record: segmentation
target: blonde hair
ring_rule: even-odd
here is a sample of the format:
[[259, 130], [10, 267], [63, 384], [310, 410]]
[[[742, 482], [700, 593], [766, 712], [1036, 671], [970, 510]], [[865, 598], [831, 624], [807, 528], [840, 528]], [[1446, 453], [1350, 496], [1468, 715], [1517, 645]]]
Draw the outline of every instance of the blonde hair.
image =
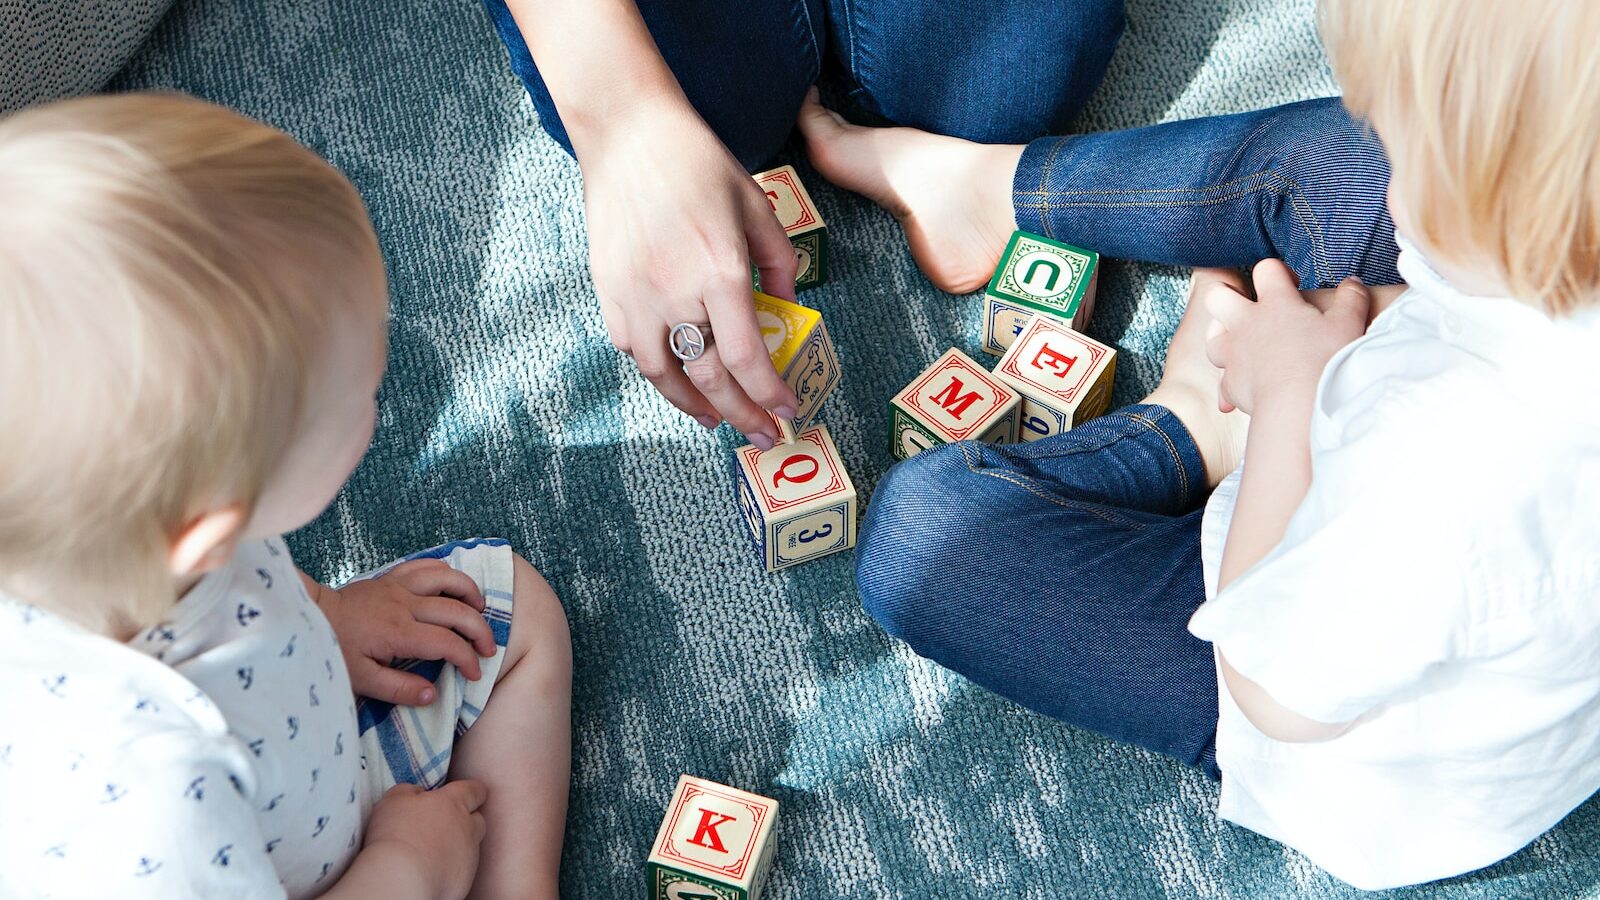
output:
[[232, 502], [251, 507], [297, 431], [309, 379], [324, 352], [327, 326], [357, 299], [385, 298], [378, 247], [364, 205], [346, 178], [286, 134], [203, 101], [176, 95], [134, 94], [74, 100], [35, 108], [0, 122], [0, 380], [7, 388], [0, 406], [0, 590], [59, 612], [96, 631], [125, 635], [158, 621], [175, 600], [167, 565], [172, 539], [198, 516]]
[[1600, 31], [1600, 4], [1586, 0], [1323, 0], [1320, 17], [1322, 34], [1351, 112], [1370, 121], [1384, 141], [1396, 172], [1392, 191], [1410, 224], [1410, 237], [1430, 252], [1464, 268], [1498, 278], [1515, 296], [1559, 315], [1594, 302], [1600, 289], [1600, 54], [1594, 42]]

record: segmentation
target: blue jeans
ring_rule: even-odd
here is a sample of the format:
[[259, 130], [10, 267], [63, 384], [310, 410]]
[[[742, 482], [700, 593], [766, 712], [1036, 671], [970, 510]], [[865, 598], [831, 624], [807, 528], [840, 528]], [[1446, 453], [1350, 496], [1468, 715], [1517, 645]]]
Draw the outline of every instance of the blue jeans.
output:
[[1211, 645], [1188, 634], [1187, 621], [1204, 599], [1199, 530], [1207, 488], [1203, 464], [1189, 433], [1171, 412], [1157, 405], [1126, 408], [1039, 442], [1000, 446], [967, 442], [935, 447], [891, 468], [875, 492], [860, 531], [856, 576], [864, 605], [886, 630], [920, 654], [1017, 703], [1054, 718], [1178, 759], [1219, 778], [1214, 752], [1219, 700]]
[[[1181, 265], [1246, 266], [1268, 257], [1283, 258], [1298, 272], [1303, 288], [1331, 286], [1353, 273], [1373, 284], [1396, 283], [1394, 227], [1383, 204], [1390, 170], [1378, 141], [1349, 118], [1337, 98], [1124, 131], [1063, 138], [1040, 137], [1064, 133], [1105, 72], [1124, 25], [1124, 0], [638, 0], [642, 16], [692, 104], [751, 172], [768, 164], [787, 141], [804, 94], [828, 66], [841, 74], [858, 106], [894, 123], [978, 141], [1029, 144], [1016, 173], [1013, 198], [1021, 227], [1095, 249], [1109, 257]], [[563, 124], [504, 0], [483, 0], [547, 132], [571, 152]]]

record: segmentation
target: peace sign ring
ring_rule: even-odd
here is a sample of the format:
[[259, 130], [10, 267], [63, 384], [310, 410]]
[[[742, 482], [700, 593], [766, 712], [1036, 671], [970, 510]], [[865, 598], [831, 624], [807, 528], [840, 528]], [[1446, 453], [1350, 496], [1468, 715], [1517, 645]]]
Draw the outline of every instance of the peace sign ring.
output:
[[674, 324], [669, 334], [669, 346], [673, 355], [685, 362], [693, 361], [701, 357], [707, 348], [713, 341], [711, 325], [705, 324], [685, 323]]

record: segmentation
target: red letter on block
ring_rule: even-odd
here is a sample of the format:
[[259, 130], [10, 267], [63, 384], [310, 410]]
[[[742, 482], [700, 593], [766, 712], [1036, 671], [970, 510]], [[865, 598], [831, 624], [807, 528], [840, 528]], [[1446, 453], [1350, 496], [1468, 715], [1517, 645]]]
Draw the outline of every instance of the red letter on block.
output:
[[[734, 817], [720, 814], [708, 809], [702, 809], [700, 821], [693, 836], [689, 842], [720, 853], [728, 853], [716, 830], [721, 825], [734, 820]], [[708, 837], [710, 842], [705, 842]]]
[[[1058, 378], [1065, 378], [1075, 365], [1078, 360], [1076, 356], [1068, 357], [1052, 349], [1046, 341], [1036, 355], [1031, 364], [1037, 368], [1049, 368]], [[1041, 359], [1049, 358], [1047, 362], [1041, 365]], [[1058, 363], [1065, 363], [1065, 367], [1059, 367]]]
[[[815, 477], [820, 470], [820, 464], [814, 457], [804, 454], [794, 454], [785, 459], [773, 477], [773, 488], [776, 489], [781, 481], [787, 480], [793, 483], [804, 483]], [[796, 475], [790, 474], [789, 467], [793, 464], [803, 463], [810, 462], [810, 469], [802, 474]]]
[[945, 389], [928, 398], [938, 404], [955, 419], [960, 420], [967, 409], [981, 397], [977, 391], [960, 394], [963, 384], [959, 378], [952, 377], [950, 382]]

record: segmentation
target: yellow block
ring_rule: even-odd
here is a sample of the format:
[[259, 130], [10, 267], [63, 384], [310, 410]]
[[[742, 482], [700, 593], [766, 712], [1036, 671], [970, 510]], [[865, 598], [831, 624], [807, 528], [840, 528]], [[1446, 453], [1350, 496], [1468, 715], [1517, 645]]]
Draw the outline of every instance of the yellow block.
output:
[[823, 320], [818, 311], [756, 291], [754, 296], [758, 324], [775, 369], [784, 375], [808, 339]]

